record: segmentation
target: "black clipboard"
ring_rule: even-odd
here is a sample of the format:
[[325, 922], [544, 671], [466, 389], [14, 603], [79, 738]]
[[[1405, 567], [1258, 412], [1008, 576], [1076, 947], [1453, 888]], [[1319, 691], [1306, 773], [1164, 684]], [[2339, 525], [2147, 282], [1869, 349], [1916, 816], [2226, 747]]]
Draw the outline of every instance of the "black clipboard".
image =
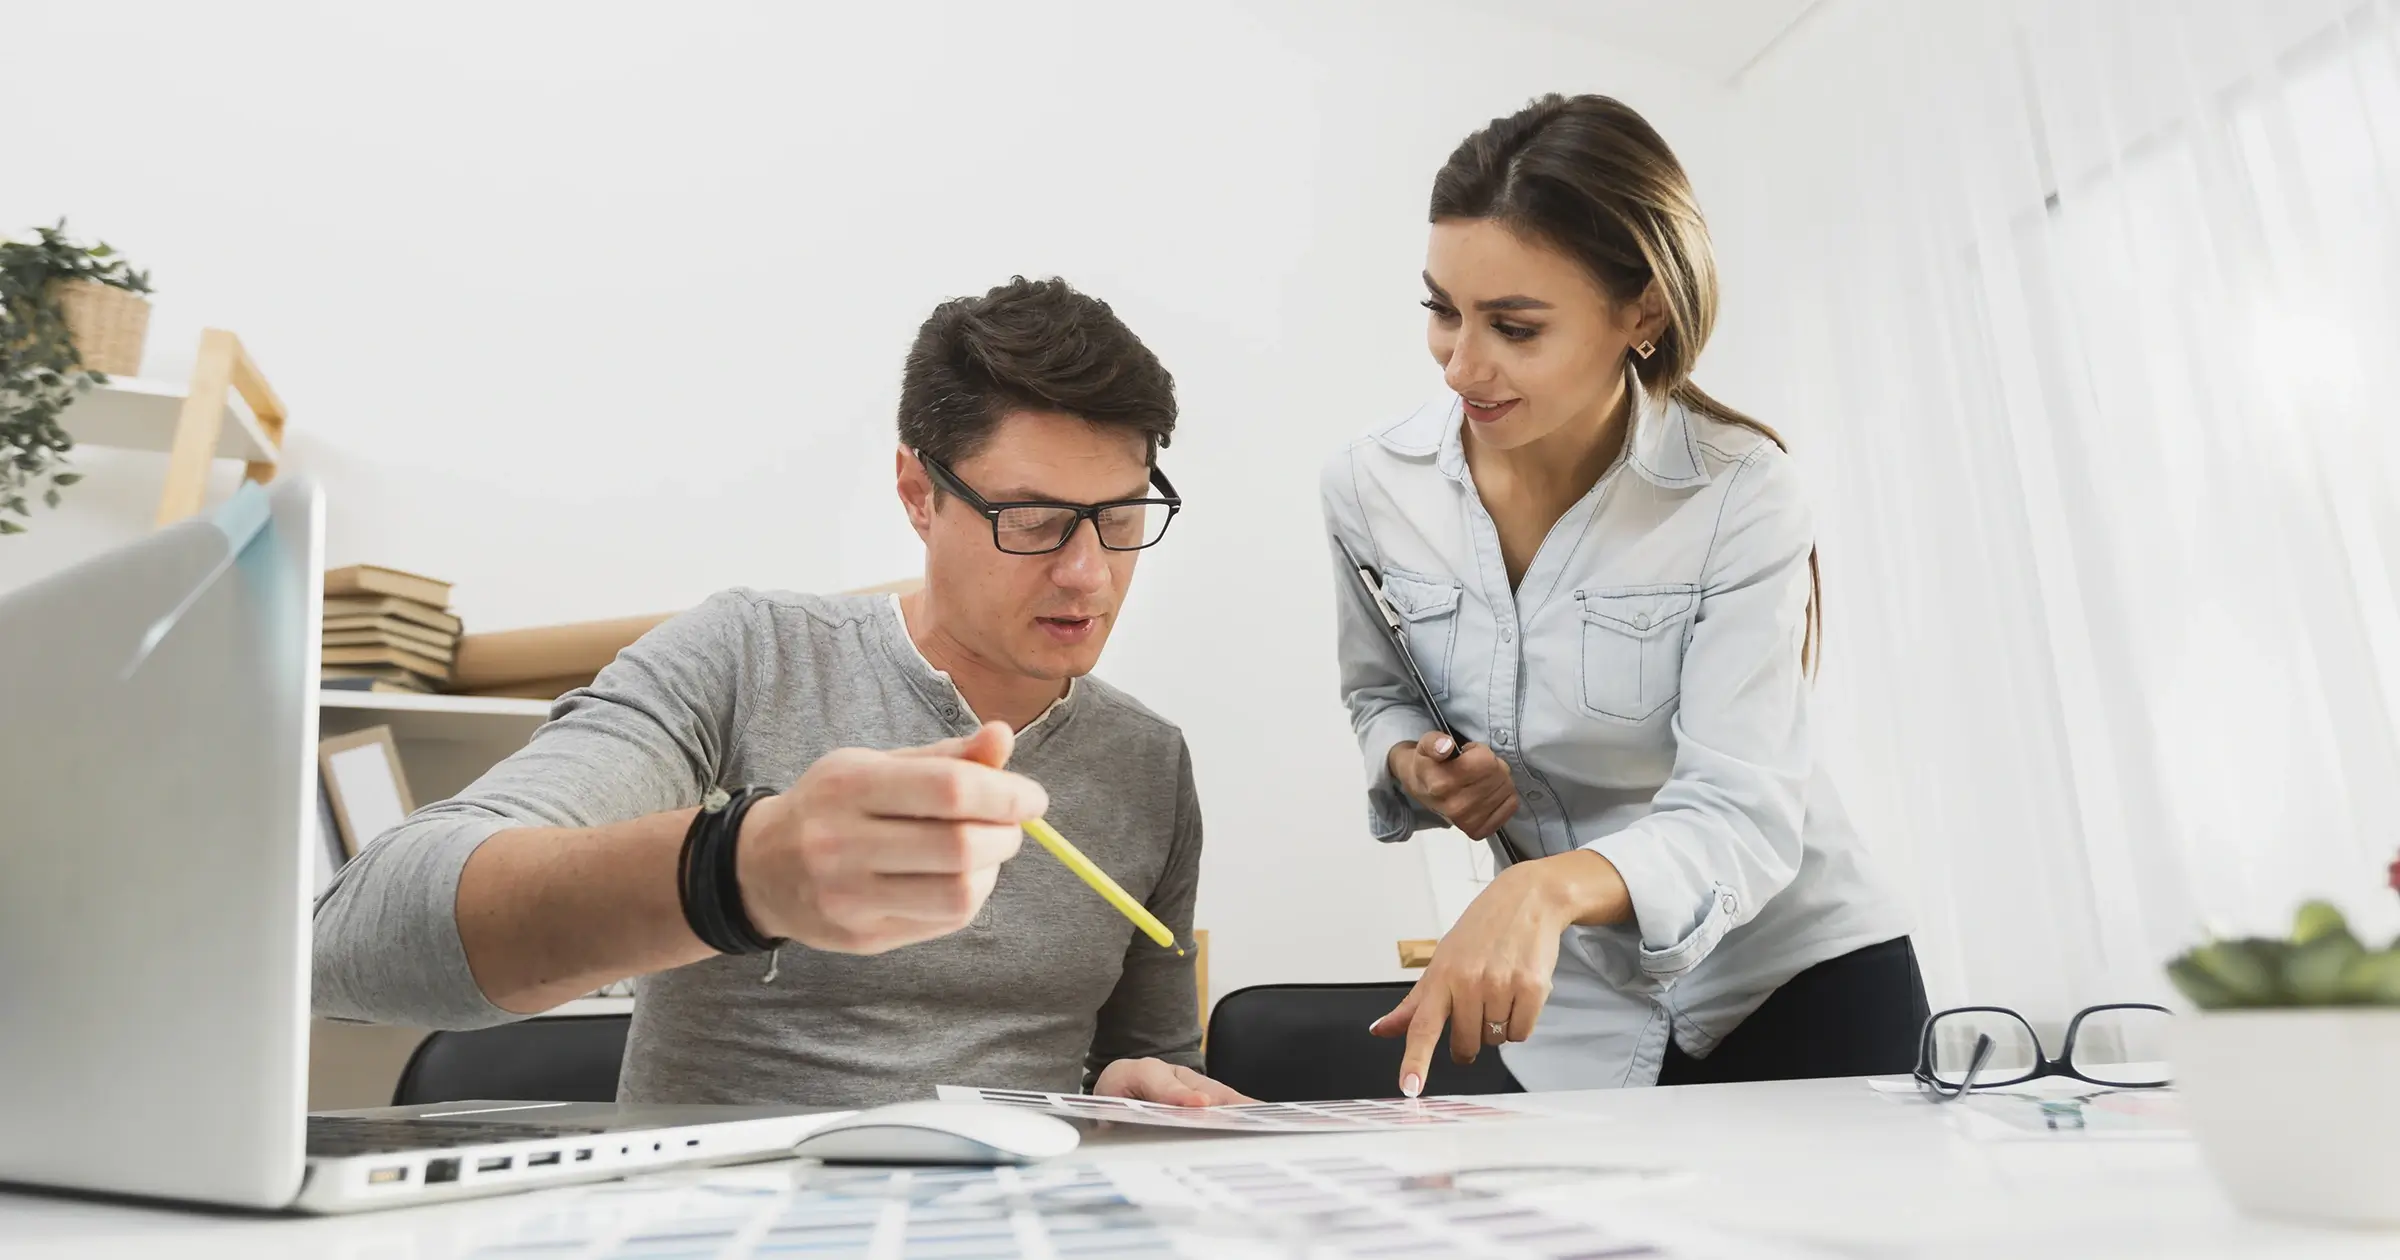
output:
[[[1468, 743], [1448, 720], [1433, 697], [1407, 641], [1405, 625], [1385, 596], [1379, 572], [1371, 566], [1362, 563], [1337, 535], [1334, 540], [1382, 619], [1389, 638], [1409, 679], [1438, 728], [1451, 739], [1451, 751], [1447, 760], [1462, 756]], [[1497, 855], [1510, 864], [1522, 860], [1504, 826], [1487, 841], [1495, 846]]]
[[1379, 574], [1373, 567], [1361, 563], [1337, 535], [1336, 543], [1384, 622], [1387, 633], [1409, 678], [1425, 707], [1441, 731], [1450, 738], [1452, 747], [1449, 760], [1462, 754], [1466, 742], [1443, 714], [1423, 676], [1407, 640], [1404, 624], [1385, 596]]

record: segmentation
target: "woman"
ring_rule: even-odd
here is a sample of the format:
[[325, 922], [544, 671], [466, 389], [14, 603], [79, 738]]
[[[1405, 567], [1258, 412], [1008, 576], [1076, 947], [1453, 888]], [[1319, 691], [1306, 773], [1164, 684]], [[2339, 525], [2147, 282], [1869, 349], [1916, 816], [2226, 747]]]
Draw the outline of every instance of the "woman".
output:
[[1911, 947], [1812, 748], [1809, 713], [1818, 621], [1813, 528], [1797, 470], [1773, 431], [1706, 396], [1689, 379], [1715, 319], [1717, 292], [1709, 239], [1685, 174], [1662, 138], [1632, 110], [1606, 97], [1551, 95], [1467, 138], [1435, 178], [1426, 273], [1429, 344], [1450, 392], [1336, 456], [1322, 481], [1329, 532], [1379, 578], [1433, 699], [1467, 746], [1454, 749], [1407, 674], [1368, 589], [1340, 562], [1342, 683], [1368, 767], [1371, 830], [1385, 842], [1446, 824], [1493, 845], [1507, 865], [1446, 934], [1418, 985], [1374, 1030], [1409, 1039], [1399, 1088], [1418, 1094], [1447, 1019], [1455, 1061], [1497, 1044], [1514, 1079], [1535, 1090], [1910, 1071], [1927, 1005]]

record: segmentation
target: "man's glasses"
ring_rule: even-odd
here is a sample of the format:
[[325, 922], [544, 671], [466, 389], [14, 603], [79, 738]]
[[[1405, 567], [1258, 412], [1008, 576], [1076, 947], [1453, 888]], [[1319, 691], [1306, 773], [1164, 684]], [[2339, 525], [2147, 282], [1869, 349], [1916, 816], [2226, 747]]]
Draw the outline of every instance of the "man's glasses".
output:
[[955, 495], [990, 522], [996, 547], [1007, 554], [1042, 555], [1063, 548], [1084, 519], [1091, 520], [1102, 547], [1115, 551], [1137, 551], [1157, 544], [1183, 503], [1164, 474], [1153, 465], [1149, 479], [1163, 497], [1117, 500], [1090, 505], [1040, 501], [990, 502], [974, 491], [941, 461], [920, 450], [914, 452], [938, 488]]
[[1962, 1097], [1971, 1090], [2023, 1084], [2043, 1077], [2060, 1076], [2112, 1088], [2156, 1088], [2170, 1085], [2162, 1049], [2171, 1013], [2166, 1007], [2140, 1003], [2097, 1005], [2077, 1013], [2067, 1026], [2061, 1056], [2049, 1059], [2030, 1024], [2018, 1013], [2002, 1007], [1962, 1007], [1936, 1013], [1924, 1024], [1915, 1076], [1921, 1088], [1940, 1102]]

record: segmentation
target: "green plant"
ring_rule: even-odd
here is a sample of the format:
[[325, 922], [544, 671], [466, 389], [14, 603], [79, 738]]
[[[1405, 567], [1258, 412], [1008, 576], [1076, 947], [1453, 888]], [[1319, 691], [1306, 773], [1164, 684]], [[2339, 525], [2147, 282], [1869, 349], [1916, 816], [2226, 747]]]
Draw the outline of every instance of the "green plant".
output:
[[[2292, 934], [2284, 939], [2258, 937], [2214, 940], [2190, 950], [2167, 964], [2168, 977], [2189, 1000], [2204, 1010], [2289, 1007], [2354, 1006], [2400, 1006], [2400, 940], [2381, 950], [2368, 950], [2351, 931], [2339, 910], [2326, 902], [2312, 901], [2299, 908]], [[2394, 878], [2400, 881], [2400, 865], [2396, 865]]]
[[[32, 515], [26, 496], [46, 476], [42, 499], [49, 508], [58, 506], [60, 490], [76, 483], [80, 475], [61, 469], [73, 442], [58, 422], [59, 413], [81, 393], [107, 378], [84, 368], [55, 295], [58, 282], [84, 280], [144, 295], [150, 291], [147, 274], [134, 270], [105, 243], [83, 246], [68, 238], [63, 218], [55, 227], [37, 228], [32, 239], [0, 240], [0, 511], [22, 518]], [[0, 536], [25, 532], [25, 525], [0, 514]]]

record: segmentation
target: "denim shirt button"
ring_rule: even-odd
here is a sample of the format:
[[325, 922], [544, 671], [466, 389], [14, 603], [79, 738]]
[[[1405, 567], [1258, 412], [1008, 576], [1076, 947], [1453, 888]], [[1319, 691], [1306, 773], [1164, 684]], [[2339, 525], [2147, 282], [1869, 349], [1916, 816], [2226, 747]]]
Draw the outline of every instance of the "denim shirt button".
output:
[[1634, 624], [1637, 629], [1647, 629], [1650, 625], [1650, 619], [1647, 613], [1640, 613], [1635, 615], [1634, 620]]

